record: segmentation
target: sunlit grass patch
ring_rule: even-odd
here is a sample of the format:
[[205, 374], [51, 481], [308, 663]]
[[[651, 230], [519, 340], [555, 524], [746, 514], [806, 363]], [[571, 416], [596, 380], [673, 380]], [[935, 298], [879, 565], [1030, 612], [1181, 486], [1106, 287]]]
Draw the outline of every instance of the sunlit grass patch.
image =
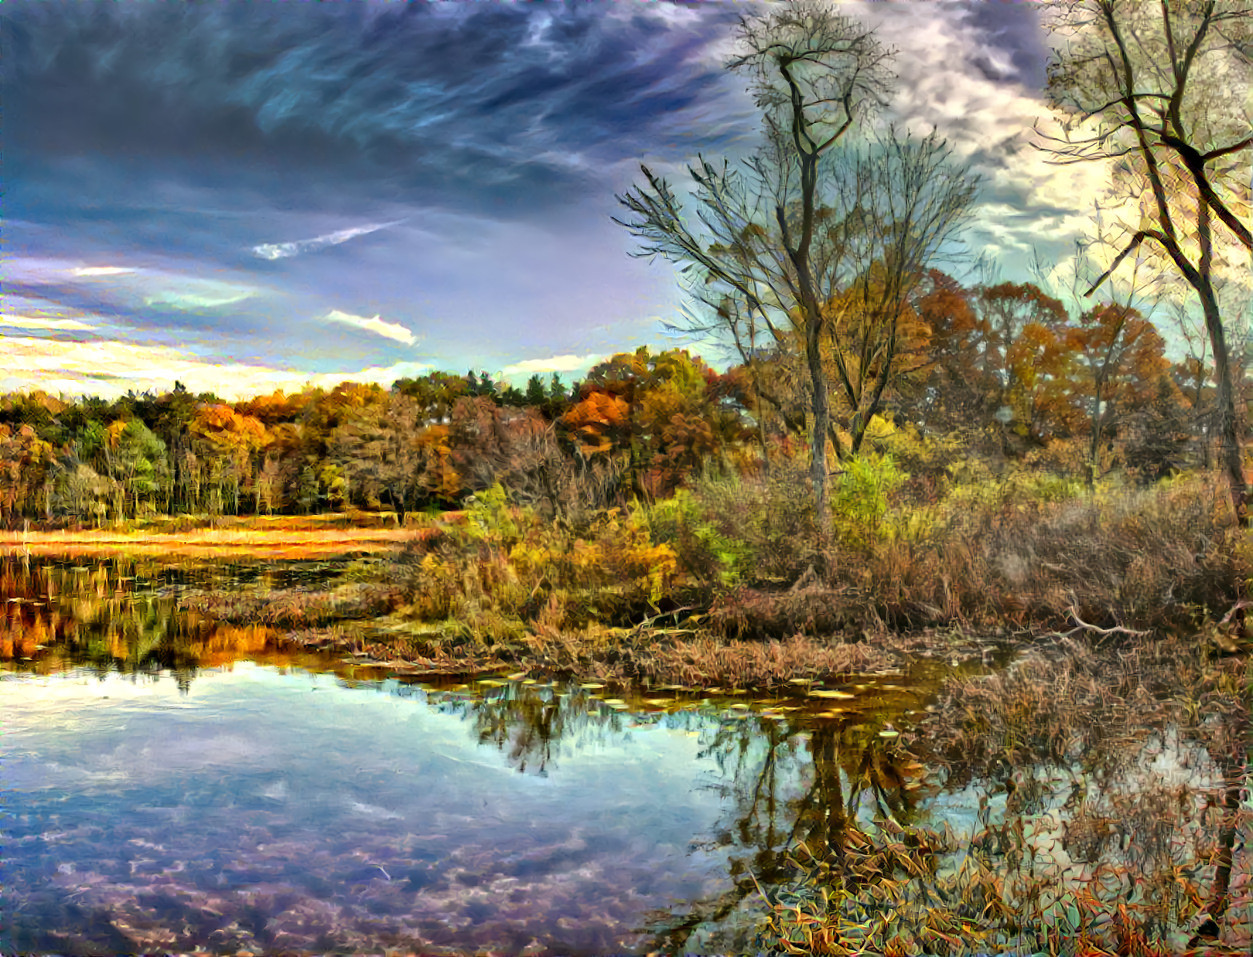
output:
[[178, 532], [166, 532], [111, 530], [0, 532], [0, 554], [60, 557], [81, 558], [125, 556], [177, 559], [183, 558], [236, 560], [249, 558], [299, 560], [391, 551], [413, 540], [419, 531], [390, 528], [358, 528], [266, 527], [256, 521], [246, 526], [218, 528], [204, 527]]
[[180, 607], [220, 621], [235, 622], [256, 622], [277, 627], [301, 628], [322, 625], [342, 620], [374, 618], [387, 613], [395, 606], [398, 597], [395, 589], [381, 584], [350, 583], [327, 589], [232, 590], [202, 591], [187, 594], [180, 598]]

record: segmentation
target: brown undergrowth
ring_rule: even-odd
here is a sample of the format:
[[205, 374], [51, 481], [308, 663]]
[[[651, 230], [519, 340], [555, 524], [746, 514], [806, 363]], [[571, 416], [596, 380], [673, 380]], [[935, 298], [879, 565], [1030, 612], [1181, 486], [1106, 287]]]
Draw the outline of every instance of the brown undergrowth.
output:
[[882, 665], [900, 636], [931, 632], [973, 635], [1119, 633], [1196, 634], [1231, 610], [1250, 571], [1244, 534], [1234, 527], [1226, 501], [1203, 476], [1189, 476], [1147, 489], [1101, 488], [1094, 492], [1045, 476], [1022, 472], [966, 484], [957, 480], [919, 500], [888, 457], [869, 458], [847, 472], [836, 487], [830, 528], [822, 529], [801, 474], [780, 465], [770, 476], [711, 477], [658, 503], [548, 515], [514, 503], [499, 486], [481, 493], [457, 519], [417, 518], [373, 589], [335, 592], [200, 596], [192, 607], [214, 617], [307, 628], [349, 618], [389, 616], [374, 642], [390, 660], [495, 661], [547, 670], [713, 685], [739, 681], [766, 686], [806, 675], [816, 667], [838, 674]]
[[180, 598], [179, 607], [221, 621], [236, 623], [257, 623], [276, 627], [307, 628], [348, 620], [373, 618], [390, 612], [399, 601], [399, 593], [394, 587], [380, 584], [346, 583], [326, 589], [305, 589], [205, 591], [188, 593]]
[[385, 572], [396, 593], [391, 657], [519, 663], [540, 669], [696, 684], [776, 684], [820, 668], [838, 674], [882, 666], [896, 642], [883, 636], [928, 632], [1097, 634], [1112, 629], [1188, 635], [1231, 609], [1247, 571], [1242, 533], [1234, 528], [1224, 500], [1199, 476], [1144, 490], [1106, 488], [1094, 494], [1029, 475], [967, 486], [956, 484], [931, 501], [906, 501], [889, 461], [881, 459], [842, 481], [830, 530], [821, 529], [801, 476], [777, 468], [771, 477], [711, 478], [658, 503], [551, 516], [512, 503], [500, 487], [481, 493], [456, 523], [427, 519]]
[[691, 686], [711, 684], [737, 688], [774, 688], [799, 678], [821, 679], [830, 676], [888, 670], [901, 661], [896, 655], [867, 643], [823, 642], [797, 634], [782, 641], [724, 641], [708, 637], [681, 640], [659, 647], [637, 663], [641, 676], [655, 683], [675, 683]]
[[[688, 523], [704, 533], [673, 534], [680, 569], [706, 575], [719, 554], [724, 577], [729, 569], [735, 585], [718, 591], [711, 604], [710, 628], [730, 637], [766, 637], [794, 631], [914, 630], [926, 627], [1051, 631], [1087, 627], [1189, 632], [1207, 618], [1219, 619], [1235, 604], [1239, 584], [1249, 572], [1243, 536], [1234, 526], [1226, 500], [1200, 475], [1143, 490], [1110, 488], [1091, 495], [1068, 489], [1064, 495], [1025, 478], [953, 490], [932, 503], [901, 501], [881, 491], [866, 494], [875, 501], [837, 516], [826, 546], [815, 555], [811, 543], [824, 537], [810, 516], [802, 544], [758, 533], [751, 519], [738, 513], [735, 495], [716, 496], [718, 507], [692, 504]], [[769, 554], [771, 569], [788, 569], [792, 577], [779, 582], [762, 571], [762, 554]], [[793, 512], [800, 507], [781, 490], [774, 496]]]

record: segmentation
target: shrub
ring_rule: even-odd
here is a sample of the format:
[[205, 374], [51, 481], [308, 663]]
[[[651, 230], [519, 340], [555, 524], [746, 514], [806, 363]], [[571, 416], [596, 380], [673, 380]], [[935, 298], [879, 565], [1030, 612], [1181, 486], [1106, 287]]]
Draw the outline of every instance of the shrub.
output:
[[644, 511], [653, 539], [674, 548], [679, 571], [705, 588], [710, 597], [723, 587], [739, 585], [774, 586], [793, 583], [820, 559], [818, 525], [811, 497], [803, 491], [807, 481], [801, 472], [781, 465], [768, 476], [702, 477], [690, 493], [683, 492]]
[[909, 477], [898, 469], [890, 456], [870, 454], [853, 457], [843, 463], [844, 470], [835, 485], [832, 495], [835, 533], [842, 546], [857, 550], [867, 550], [883, 533], [883, 523], [890, 506], [890, 496], [902, 486]]

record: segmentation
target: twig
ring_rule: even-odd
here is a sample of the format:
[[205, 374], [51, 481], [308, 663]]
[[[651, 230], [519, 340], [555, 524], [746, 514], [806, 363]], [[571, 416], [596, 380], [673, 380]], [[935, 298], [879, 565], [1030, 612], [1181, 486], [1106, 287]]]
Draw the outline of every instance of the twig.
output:
[[1071, 617], [1081, 629], [1104, 636], [1108, 636], [1116, 634], [1121, 634], [1133, 637], [1147, 637], [1151, 632], [1134, 630], [1121, 626], [1116, 626], [1108, 628], [1103, 628], [1084, 622], [1079, 616], [1076, 608], [1072, 605], [1069, 610]]

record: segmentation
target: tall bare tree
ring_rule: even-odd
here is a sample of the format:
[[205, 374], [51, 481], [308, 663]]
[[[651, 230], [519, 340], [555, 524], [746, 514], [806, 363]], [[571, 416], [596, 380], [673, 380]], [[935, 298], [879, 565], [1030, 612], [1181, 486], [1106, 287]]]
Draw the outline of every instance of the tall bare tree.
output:
[[890, 54], [867, 29], [825, 4], [793, 3], [741, 21], [738, 38], [741, 51], [727, 67], [748, 75], [764, 120], [764, 139], [761, 148], [742, 164], [714, 163], [700, 157], [691, 168], [695, 222], [685, 217], [683, 204], [666, 180], [643, 167], [644, 180], [618, 199], [631, 215], [618, 221], [642, 241], [639, 255], [680, 262], [694, 298], [708, 307], [708, 319], [694, 312], [692, 331], [714, 332], [732, 340], [747, 361], [764, 349], [794, 358], [804, 367], [810, 407], [811, 478], [820, 516], [826, 516], [827, 450], [831, 437], [831, 375], [856, 444], [898, 366], [900, 318], [911, 295], [925, 276], [926, 261], [949, 240], [975, 194], [971, 179], [953, 166], [948, 148], [935, 136], [919, 142], [890, 132], [877, 146], [858, 150], [843, 141], [861, 118], [884, 107], [891, 84]]
[[1050, 67], [1048, 92], [1051, 104], [1064, 122], [1061, 136], [1043, 135], [1043, 145], [1061, 162], [1112, 161], [1114, 189], [1137, 207], [1110, 268], [1095, 281], [1089, 294], [1105, 282], [1130, 254], [1142, 248], [1159, 258], [1166, 270], [1183, 277], [1198, 297], [1211, 347], [1217, 386], [1218, 429], [1233, 506], [1242, 524], [1248, 524], [1246, 479], [1243, 474], [1230, 352], [1215, 283], [1225, 253], [1238, 252], [1245, 261], [1253, 250], [1250, 228], [1249, 162], [1253, 152], [1253, 101], [1250, 97], [1252, 11], [1247, 0], [1064, 0], [1051, 6], [1050, 26], [1059, 40], [1059, 49]]

